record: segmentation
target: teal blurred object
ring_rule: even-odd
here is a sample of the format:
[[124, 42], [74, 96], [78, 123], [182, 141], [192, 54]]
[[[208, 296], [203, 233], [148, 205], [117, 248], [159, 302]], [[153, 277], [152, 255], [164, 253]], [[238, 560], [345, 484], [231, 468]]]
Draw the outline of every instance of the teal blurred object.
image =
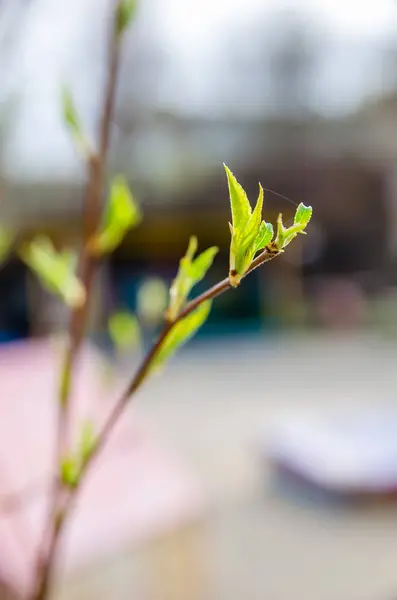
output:
[[0, 344], [5, 344], [9, 343], [23, 339], [26, 337], [16, 332], [9, 331], [3, 330], [1, 331], [0, 332]]
[[239, 319], [235, 320], [222, 320], [218, 318], [211, 321], [209, 320], [201, 329], [196, 336], [197, 339], [206, 339], [216, 337], [229, 337], [234, 338], [242, 336], [247, 336], [251, 337], [258, 336], [263, 336], [264, 332], [268, 332], [278, 329], [278, 324], [270, 320], [266, 321], [260, 318], [255, 318], [240, 320]]
[[[242, 285], [221, 295], [214, 300], [210, 315], [204, 327], [200, 329], [195, 338], [200, 339], [245, 335], [263, 335], [264, 331], [277, 331], [283, 326], [271, 311], [271, 294], [270, 281], [264, 279], [258, 270], [245, 279]], [[138, 290], [142, 282], [155, 273], [148, 273], [148, 269], [140, 267], [138, 268], [124, 268], [115, 273], [113, 292], [114, 301], [116, 305], [114, 309], [125, 309], [136, 312]], [[194, 288], [192, 297], [199, 295], [224, 278], [224, 269], [214, 268], [207, 277]], [[171, 282], [174, 271], [163, 269], [160, 275], [164, 281]]]

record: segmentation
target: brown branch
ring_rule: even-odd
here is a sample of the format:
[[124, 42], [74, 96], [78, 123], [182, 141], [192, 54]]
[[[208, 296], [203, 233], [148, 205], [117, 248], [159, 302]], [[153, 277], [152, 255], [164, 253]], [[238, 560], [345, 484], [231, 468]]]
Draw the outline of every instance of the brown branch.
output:
[[[116, 35], [115, 24], [112, 20], [108, 58], [107, 79], [99, 129], [98, 151], [89, 158], [88, 167], [88, 179], [84, 199], [84, 217], [83, 248], [80, 255], [79, 266], [79, 274], [86, 291], [86, 301], [83, 306], [72, 311], [69, 327], [69, 342], [64, 361], [61, 380], [57, 431], [56, 468], [59, 472], [59, 465], [68, 448], [68, 439], [71, 391], [74, 368], [77, 361], [85, 334], [97, 269], [97, 261], [87, 252], [87, 242], [98, 229], [101, 217], [104, 182], [107, 168], [110, 133], [119, 69], [120, 37]], [[66, 517], [63, 507], [64, 499], [68, 494], [61, 479], [57, 477], [53, 486], [50, 504], [50, 511], [36, 570], [36, 579], [32, 593], [32, 600], [45, 600], [51, 585], [63, 522]]]
[[[84, 202], [84, 217], [83, 248], [80, 255], [79, 274], [86, 290], [86, 300], [83, 306], [72, 312], [69, 327], [69, 342], [63, 366], [60, 385], [59, 412], [57, 429], [56, 468], [58, 473], [61, 461], [68, 449], [68, 440], [71, 388], [73, 383], [74, 368], [84, 339], [97, 266], [97, 261], [87, 252], [88, 241], [98, 228], [101, 214], [101, 202], [107, 163], [111, 124], [114, 107], [119, 61], [119, 45], [120, 39], [113, 20], [109, 52], [106, 90], [101, 115], [98, 152], [90, 157], [88, 164], [88, 179]], [[72, 510], [79, 492], [90, 468], [101, 452], [130, 399], [141, 386], [151, 369], [154, 360], [168, 334], [178, 322], [189, 314], [203, 302], [214, 298], [223, 293], [231, 287], [229, 279], [225, 279], [189, 303], [174, 322], [166, 322], [156, 342], [149, 351], [131, 382], [115, 405], [98, 436], [96, 444], [82, 466], [77, 484], [74, 488], [68, 487], [58, 475], [54, 481], [50, 502], [50, 510], [39, 556], [30, 600], [46, 600], [52, 586], [56, 562], [63, 530]], [[278, 255], [278, 251], [266, 250], [252, 262], [249, 272]]]
[[[213, 299], [232, 288], [227, 277], [192, 300], [172, 323], [166, 321], [156, 341], [146, 355], [132, 380], [114, 406], [97, 437], [97, 442], [81, 468], [79, 479], [77, 485], [69, 490], [61, 489], [65, 493], [61, 498], [62, 502], [57, 504], [54, 516], [53, 527], [49, 544], [49, 555], [51, 559], [50, 569], [46, 568], [47, 576], [40, 581], [40, 586], [31, 600], [45, 600], [51, 579], [57, 551], [64, 527], [73, 509], [79, 492], [84, 482], [88, 472], [105, 446], [116, 425], [122, 416], [127, 405], [132, 396], [136, 393], [149, 373], [153, 363], [166, 337], [173, 327], [205, 301]], [[265, 249], [252, 263], [246, 274], [247, 275], [263, 264], [271, 260], [281, 253], [277, 251]]]
[[[123, 413], [126, 406], [133, 395], [138, 390], [148, 374], [155, 359], [166, 337], [176, 324], [195, 310], [198, 306], [204, 302], [215, 298], [232, 288], [229, 278], [225, 278], [188, 303], [178, 316], [173, 322], [165, 322], [163, 327], [157, 339], [143, 360], [135, 375], [130, 383], [115, 405], [98, 436], [95, 448], [88, 458], [85, 464], [81, 474], [83, 476], [91, 463], [106, 443], [113, 430]], [[280, 252], [266, 249], [252, 263], [246, 274], [247, 275], [266, 262], [268, 262], [280, 254]]]
[[[138, 391], [149, 372], [156, 357], [165, 339], [174, 326], [193, 311], [205, 301], [213, 299], [232, 288], [228, 277], [221, 281], [188, 303], [186, 307], [173, 322], [165, 322], [163, 327], [157, 339], [143, 360], [135, 375], [114, 406], [97, 437], [97, 442], [91, 453], [87, 458], [81, 469], [78, 483], [76, 487], [70, 490], [56, 524], [56, 532], [59, 537], [76, 501], [77, 496], [84, 482], [88, 472], [98, 457], [108, 441], [116, 425], [122, 416], [127, 405], [133, 395]], [[278, 256], [280, 252], [272, 250], [266, 250], [254, 260], [246, 275], [247, 275], [260, 266]]]
[[[97, 437], [97, 442], [91, 453], [87, 458], [81, 469], [77, 485], [73, 488], [68, 489], [62, 488], [61, 502], [57, 503], [49, 545], [49, 550], [51, 559], [50, 568], [45, 570], [50, 572], [40, 582], [40, 586], [31, 600], [45, 600], [51, 580], [57, 552], [64, 527], [74, 507], [79, 492], [91, 467], [102, 451], [131, 398], [138, 390], [149, 373], [153, 363], [166, 337], [176, 324], [193, 311], [201, 304], [206, 301], [214, 298], [231, 289], [230, 280], [226, 278], [191, 301], [173, 322], [166, 322], [157, 339], [145, 357], [132, 380], [118, 400]], [[258, 267], [278, 256], [281, 253], [273, 250], [266, 250], [254, 260], [246, 276]]]

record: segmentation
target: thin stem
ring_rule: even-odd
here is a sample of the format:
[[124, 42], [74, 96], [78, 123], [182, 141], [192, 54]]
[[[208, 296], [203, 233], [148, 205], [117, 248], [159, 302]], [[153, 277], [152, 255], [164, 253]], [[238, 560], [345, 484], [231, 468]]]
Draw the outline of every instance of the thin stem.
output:
[[[213, 299], [224, 293], [232, 287], [230, 283], [229, 278], [225, 278], [188, 303], [184, 309], [172, 323], [166, 321], [157, 339], [143, 360], [135, 375], [128, 386], [115, 405], [98, 436], [96, 446], [89, 456], [82, 471], [83, 476], [91, 462], [106, 443], [115, 426], [122, 415], [126, 406], [133, 395], [138, 390], [148, 374], [155, 359], [165, 339], [174, 326], [193, 311], [201, 304], [206, 301]], [[247, 275], [266, 262], [268, 262], [281, 253], [277, 251], [264, 250], [252, 263], [246, 274]]]
[[[107, 164], [111, 125], [119, 70], [120, 37], [116, 35], [115, 23], [112, 22], [106, 85], [99, 129], [99, 151], [90, 157], [88, 164], [88, 178], [84, 200], [84, 217], [83, 248], [80, 255], [79, 266], [79, 274], [86, 291], [86, 301], [83, 306], [72, 312], [69, 327], [69, 341], [63, 364], [60, 389], [55, 465], [58, 472], [61, 460], [68, 448], [68, 437], [71, 405], [70, 401], [74, 370], [85, 335], [90, 306], [98, 263], [87, 251], [87, 242], [98, 229], [101, 216], [103, 190]], [[68, 501], [69, 491], [65, 489], [62, 481], [58, 476], [54, 483], [51, 495], [48, 523], [43, 537], [42, 548], [39, 553], [36, 575], [31, 600], [45, 600], [52, 583], [53, 573], [58, 551], [60, 535], [63, 527], [65, 508]]]
[[[98, 443], [94, 453], [99, 451], [101, 446], [105, 444], [107, 439], [123, 410], [125, 404], [138, 388], [142, 382], [148, 369], [148, 366], [156, 355], [161, 345], [171, 328], [169, 325], [165, 325], [155, 343], [143, 361], [137, 373], [122, 396], [116, 404], [114, 409], [109, 416], [104, 427], [98, 437]], [[30, 501], [35, 494], [41, 492], [44, 486], [44, 482], [34, 481], [18, 492], [8, 494], [0, 498], [0, 512], [6, 513], [20, 510]], [[177, 322], [189, 314], [203, 302], [214, 298], [231, 288], [229, 279], [225, 278], [211, 288], [192, 300], [179, 315]], [[272, 256], [266, 252], [255, 259], [252, 264], [249, 273], [259, 266], [275, 257], [276, 253]], [[92, 453], [91, 460], [96, 456]]]
[[[165, 322], [163, 327], [157, 339], [143, 360], [135, 375], [114, 406], [97, 437], [97, 441], [95, 446], [82, 467], [78, 483], [75, 488], [67, 490], [61, 488], [60, 492], [64, 492], [62, 505], [56, 505], [56, 511], [53, 515], [53, 526], [49, 544], [48, 555], [51, 559], [50, 569], [53, 569], [61, 535], [73, 508], [79, 492], [90, 469], [107, 442], [116, 425], [122, 416], [127, 405], [132, 396], [138, 391], [149, 372], [154, 361], [165, 339], [174, 326], [198, 307], [202, 303], [208, 300], [213, 299], [231, 288], [229, 278], [225, 278], [191, 301], [173, 322]], [[280, 252], [266, 250], [254, 260], [246, 276], [258, 267], [276, 257]], [[33, 600], [45, 600], [50, 580], [48, 575], [44, 581], [45, 586], [40, 587], [39, 594], [34, 595]]]
[[[139, 389], [149, 373], [153, 363], [167, 335], [179, 321], [189, 314], [205, 301], [212, 299], [231, 289], [230, 280], [227, 277], [191, 301], [173, 322], [165, 322], [163, 327], [157, 339], [144, 358], [135, 375], [114, 406], [97, 437], [97, 441], [91, 453], [87, 458], [81, 469], [78, 484], [65, 496], [63, 505], [57, 514], [53, 535], [50, 542], [50, 550], [54, 555], [63, 530], [75, 504], [79, 492], [89, 471], [108, 441], [113, 431], [123, 414], [131, 398]], [[266, 250], [254, 260], [246, 276], [258, 267], [276, 257], [280, 252]]]
[[[224, 279], [188, 303], [184, 310], [179, 315], [174, 324], [189, 314], [204, 301], [213, 299], [226, 291], [232, 287], [229, 278]], [[245, 277], [257, 268], [266, 262], [268, 262], [280, 254], [280, 252], [267, 249], [255, 258], [247, 272], [244, 276]]]

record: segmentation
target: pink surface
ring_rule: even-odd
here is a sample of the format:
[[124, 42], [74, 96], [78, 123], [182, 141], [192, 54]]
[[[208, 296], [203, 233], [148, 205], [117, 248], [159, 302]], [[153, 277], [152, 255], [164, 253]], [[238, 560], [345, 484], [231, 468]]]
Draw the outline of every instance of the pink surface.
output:
[[[201, 502], [195, 482], [173, 456], [169, 454], [135, 412], [127, 416], [115, 432], [82, 491], [75, 514], [66, 533], [61, 568], [68, 572], [133, 543], [171, 529], [197, 516], [200, 512]], [[48, 497], [46, 482], [50, 479], [52, 471], [57, 381], [61, 352], [52, 342], [40, 341], [27, 344], [19, 343], [0, 349], [0, 496], [23, 489], [32, 482], [44, 482], [43, 491], [34, 494], [26, 507], [8, 514], [0, 512], [0, 575], [23, 595], [30, 587], [35, 551], [41, 535]], [[78, 425], [87, 415], [99, 422], [108, 411], [117, 394], [117, 390], [105, 393], [100, 374], [101, 356], [88, 346], [82, 355], [73, 396], [73, 422]], [[122, 381], [115, 385], [120, 388]]]

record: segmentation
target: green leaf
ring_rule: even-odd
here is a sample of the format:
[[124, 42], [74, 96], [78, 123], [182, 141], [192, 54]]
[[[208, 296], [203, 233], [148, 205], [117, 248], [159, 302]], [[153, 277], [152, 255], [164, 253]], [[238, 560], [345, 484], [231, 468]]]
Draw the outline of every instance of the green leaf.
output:
[[74, 135], [79, 135], [81, 131], [81, 125], [75, 105], [71, 94], [69, 90], [65, 87], [62, 91], [63, 111], [64, 120], [67, 125]]
[[191, 236], [189, 240], [188, 248], [186, 254], [184, 258], [186, 262], [190, 263], [193, 259], [198, 247], [198, 241], [196, 236]]
[[84, 303], [86, 298], [85, 290], [83, 285], [76, 275], [72, 266], [71, 253], [67, 252], [57, 253], [48, 237], [38, 236], [29, 243], [24, 245], [20, 250], [20, 255], [22, 259], [38, 277], [44, 287], [51, 292], [60, 296], [67, 305], [73, 308], [81, 307]]
[[73, 489], [78, 485], [81, 473], [81, 463], [79, 459], [75, 457], [70, 455], [65, 457], [61, 460], [60, 469], [60, 476], [63, 483], [66, 486]]
[[232, 237], [230, 247], [229, 276], [230, 284], [234, 287], [238, 286], [242, 278], [248, 270], [253, 260], [256, 253], [260, 247], [263, 239], [267, 239], [268, 233], [266, 233], [268, 225], [262, 222], [263, 197], [264, 199], [263, 188], [259, 184], [259, 193], [256, 205], [252, 213], [250, 205], [244, 190], [226, 167], [225, 167], [228, 179], [232, 210], [233, 224], [230, 228]]
[[110, 253], [119, 246], [127, 233], [130, 230], [141, 221], [141, 212], [130, 191], [127, 183], [124, 177], [119, 175], [114, 178], [111, 184], [109, 200], [105, 213], [103, 226], [101, 231], [90, 240], [89, 245], [89, 251], [97, 256]]
[[274, 233], [272, 224], [262, 221], [259, 232], [255, 240], [255, 254], [269, 245], [273, 238]]
[[210, 247], [195, 258], [190, 267], [189, 272], [190, 278], [194, 281], [194, 285], [199, 282], [204, 278], [210, 267], [211, 267], [215, 257], [219, 250], [218, 247]]
[[168, 290], [167, 286], [163, 280], [159, 278], [148, 278], [139, 286], [137, 294], [137, 312], [142, 320], [146, 322], [155, 323], [161, 319], [167, 306], [168, 296]]
[[119, 351], [125, 351], [140, 344], [141, 337], [140, 326], [135, 316], [131, 313], [124, 311], [119, 311], [111, 316], [109, 319], [108, 324], [109, 333], [114, 344]]
[[299, 225], [305, 228], [309, 222], [311, 218], [313, 210], [311, 206], [306, 206], [302, 203], [300, 203], [296, 211], [294, 222], [295, 225]]
[[259, 233], [261, 225], [262, 218], [263, 202], [263, 189], [261, 185], [259, 185], [259, 193], [257, 203], [253, 212], [247, 223], [246, 227], [244, 231], [244, 236], [247, 245], [251, 244], [257, 237]]
[[238, 233], [245, 228], [252, 213], [251, 207], [245, 191], [228, 167], [224, 164], [227, 177], [229, 192], [232, 214], [232, 221], [235, 232]]
[[209, 300], [201, 304], [192, 312], [187, 316], [179, 321], [171, 330], [164, 340], [154, 361], [153, 366], [156, 368], [160, 366], [174, 355], [176, 351], [190, 340], [204, 323], [208, 317], [213, 303]]
[[4, 262], [7, 258], [11, 250], [13, 243], [15, 239], [15, 235], [13, 231], [8, 228], [4, 226], [0, 226], [0, 264]]
[[71, 94], [67, 87], [62, 88], [62, 101], [63, 119], [71, 134], [79, 150], [85, 158], [91, 155], [91, 145], [86, 136]]
[[85, 464], [92, 454], [95, 449], [98, 439], [96, 435], [93, 423], [90, 421], [86, 421], [82, 427], [79, 436], [77, 451], [71, 452], [62, 458], [60, 465], [60, 476], [64, 485], [72, 489], [77, 487], [80, 481], [82, 470]]
[[132, 20], [135, 15], [137, 7], [137, 0], [119, 0], [116, 9], [116, 32], [119, 36], [123, 34], [130, 24]]
[[288, 228], [284, 226], [281, 213], [279, 216], [277, 223], [277, 235], [274, 243], [279, 251], [283, 250], [298, 234], [305, 234], [305, 229], [310, 220], [312, 213], [312, 207], [307, 207], [303, 204], [300, 204], [297, 209], [294, 220], [294, 225]]
[[189, 241], [188, 249], [184, 257], [180, 261], [179, 270], [171, 286], [169, 304], [167, 311], [167, 318], [171, 321], [175, 320], [183, 307], [193, 287], [203, 279], [211, 266], [215, 257], [219, 250], [217, 247], [210, 247], [199, 255], [194, 260], [194, 255], [197, 249], [197, 238], [192, 236]]

